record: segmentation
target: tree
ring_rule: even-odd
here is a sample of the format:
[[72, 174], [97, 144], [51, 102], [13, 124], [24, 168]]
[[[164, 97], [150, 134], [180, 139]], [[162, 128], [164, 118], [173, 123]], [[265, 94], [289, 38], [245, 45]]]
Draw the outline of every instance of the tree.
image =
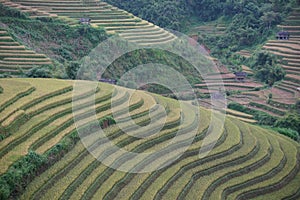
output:
[[80, 64], [76, 61], [71, 61], [73, 62], [66, 63], [65, 66], [66, 72], [69, 78], [71, 79], [75, 79], [77, 77], [77, 73], [80, 66]]
[[259, 80], [271, 86], [277, 81], [279, 81], [283, 79], [285, 75], [285, 72], [281, 66], [280, 66], [278, 57], [266, 51], [260, 51], [254, 54], [255, 55], [248, 59], [248, 63], [250, 67], [254, 69], [255, 73], [255, 77]]
[[300, 99], [298, 99], [295, 105], [296, 112], [299, 114], [300, 114]]
[[265, 26], [265, 28], [266, 26], [269, 30], [273, 24], [274, 25], [276, 22], [280, 22], [280, 16], [279, 14], [272, 11], [264, 13], [264, 15], [260, 18], [262, 22]]
[[276, 121], [275, 126], [276, 127], [278, 127], [289, 128], [298, 132], [299, 134], [300, 132], [300, 118], [299, 114], [295, 113], [290, 113], [288, 114], [282, 118], [280, 118], [280, 119]]
[[52, 78], [52, 74], [49, 68], [47, 67], [35, 67], [29, 70], [29, 71], [25, 73], [26, 76], [32, 78]]

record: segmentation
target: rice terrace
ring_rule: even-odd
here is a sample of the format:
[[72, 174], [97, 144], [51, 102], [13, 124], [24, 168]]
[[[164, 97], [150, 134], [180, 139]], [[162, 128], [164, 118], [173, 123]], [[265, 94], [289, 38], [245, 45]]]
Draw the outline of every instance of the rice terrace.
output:
[[0, 0], [0, 200], [106, 199], [110, 199], [223, 200], [227, 199], [300, 200], [300, 2], [296, 0], [196, 0], [192, 1], [176, 0], [105, 0]]

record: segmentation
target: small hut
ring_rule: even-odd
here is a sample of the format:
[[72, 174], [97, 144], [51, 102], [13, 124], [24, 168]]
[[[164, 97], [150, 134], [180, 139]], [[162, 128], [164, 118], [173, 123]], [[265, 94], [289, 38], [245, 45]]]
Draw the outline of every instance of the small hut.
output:
[[279, 32], [278, 32], [276, 36], [277, 40], [289, 40], [290, 35], [288, 31], [281, 31]]
[[242, 82], [246, 79], [247, 75], [247, 72], [237, 72], [233, 73], [235, 74], [235, 80], [241, 82]]
[[81, 24], [88, 24], [89, 25], [91, 21], [91, 19], [89, 18], [80, 18], [79, 21]]
[[111, 84], [116, 85], [117, 83], [117, 81], [113, 79], [100, 78], [99, 81], [102, 82]]

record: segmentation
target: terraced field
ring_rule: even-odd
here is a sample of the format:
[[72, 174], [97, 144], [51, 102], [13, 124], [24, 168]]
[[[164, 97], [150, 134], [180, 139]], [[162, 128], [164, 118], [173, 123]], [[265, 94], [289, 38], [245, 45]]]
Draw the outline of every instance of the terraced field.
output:
[[[287, 74], [284, 81], [275, 88], [280, 90], [284, 93], [288, 94], [287, 98], [287, 102], [285, 99], [278, 100], [280, 104], [285, 104], [288, 106], [296, 102], [297, 98], [300, 98], [300, 93], [296, 90], [299, 86], [300, 74], [300, 64], [299, 66], [300, 58], [300, 9], [295, 7], [291, 14], [285, 21], [283, 24], [278, 26], [281, 29], [290, 32], [290, 40], [270, 40], [265, 44], [264, 48], [276, 55], [282, 56], [285, 63], [281, 65], [285, 70]], [[275, 97], [282, 98], [282, 94], [278, 93], [275, 93]]]
[[168, 42], [176, 38], [173, 34], [147, 21], [141, 19], [125, 11], [112, 6], [103, 1], [89, 0], [88, 1], [74, 0], [51, 1], [45, 0], [14, 0], [10, 1], [6, 0], [0, 0], [5, 5], [16, 8], [22, 11], [30, 14], [32, 18], [41, 17], [52, 17], [61, 19], [72, 25], [79, 24], [79, 18], [91, 18], [91, 26], [99, 26], [105, 28], [108, 33], [117, 33], [122, 37], [131, 42], [134, 42], [141, 45], [159, 44]]
[[[254, 91], [264, 86], [257, 83], [250, 77], [244, 82], [235, 82], [229, 79], [233, 79], [234, 75], [229, 73], [222, 75], [224, 84], [225, 87], [230, 90], [239, 90], [240, 94], [235, 94], [229, 97], [228, 100], [242, 104], [254, 110], [262, 111], [269, 114], [277, 116], [283, 116], [296, 102], [300, 96], [300, 91], [298, 90], [300, 82], [300, 39], [300, 9], [295, 7], [291, 14], [282, 24], [277, 27], [283, 30], [290, 32], [290, 40], [270, 40], [262, 47], [265, 49], [276, 55], [281, 56], [284, 62], [282, 66], [286, 73], [284, 80], [270, 88], [265, 88], [260, 91]], [[251, 52], [244, 50], [242, 50], [236, 53], [247, 58], [251, 56]], [[253, 72], [246, 66], [242, 66], [242, 70], [252, 76]], [[199, 84], [201, 91], [205, 93], [209, 92], [205, 88], [205, 84]], [[272, 100], [269, 99], [269, 95], [272, 95]], [[216, 83], [221, 81], [219, 80], [215, 80]], [[207, 80], [206, 84], [211, 84]], [[230, 87], [228, 87], [230, 83]]]
[[20, 70], [25, 72], [35, 66], [51, 65], [52, 61], [43, 54], [39, 54], [31, 50], [29, 50], [24, 46], [19, 43], [13, 39], [11, 35], [5, 30], [4, 29], [0, 29], [0, 74], [3, 73], [9, 73], [13, 75], [20, 74]]
[[[204, 83], [194, 85], [198, 92], [209, 95], [212, 93], [219, 93], [220, 88], [224, 87], [227, 97], [227, 101], [232, 102], [236, 102], [240, 104], [244, 105], [254, 110], [258, 110], [263, 111], [270, 114], [278, 116], [284, 115], [286, 107], [280, 108], [267, 104], [266, 102], [269, 93], [275, 94], [279, 91], [276, 87], [269, 91], [264, 90], [260, 91], [256, 90], [261, 89], [265, 86], [264, 85], [254, 80], [250, 77], [248, 77], [243, 81], [236, 81], [234, 73], [227, 72], [220, 75], [208, 74]], [[248, 116], [244, 117], [239, 113], [231, 113], [230, 114], [244, 121], [249, 122], [256, 122], [252, 118]], [[201, 106], [211, 108], [210, 99], [201, 99], [199, 102]], [[253, 74], [252, 70], [247, 67], [248, 66], [243, 66], [243, 71], [248, 73], [249, 75]], [[274, 95], [274, 103], [277, 100], [276, 95]], [[289, 97], [285, 93], [285, 97]], [[293, 99], [294, 102], [294, 96]]]
[[246, 58], [249, 58], [251, 56], [251, 52], [250, 52], [247, 50], [242, 50], [236, 53]]
[[[227, 117], [223, 128], [220, 116], [211, 121], [212, 112], [203, 108], [198, 108], [186, 102], [182, 102], [181, 107], [177, 101], [141, 91], [136, 91], [101, 83], [94, 90], [87, 87], [91, 82], [85, 82], [79, 92], [73, 93], [73, 81], [66, 81], [50, 79], [1, 79], [0, 108], [1, 115], [0, 122], [0, 175], [5, 175], [13, 163], [27, 154], [30, 150], [45, 155], [65, 139], [76, 132], [74, 118], [80, 124], [90, 128], [91, 132], [85, 135], [60, 159], [44, 168], [26, 187], [25, 191], [20, 195], [20, 199], [209, 199], [300, 199], [300, 145], [286, 137], [240, 121], [235, 118]], [[111, 115], [119, 124], [104, 126], [105, 139], [97, 133], [92, 124], [94, 119], [103, 119]], [[149, 155], [141, 158], [138, 154], [129, 155], [121, 151], [117, 151], [108, 145], [108, 141], [127, 151], [138, 153], [160, 152], [158, 156]], [[165, 167], [154, 171], [146, 171], [153, 166], [158, 166], [171, 160], [181, 149], [186, 149], [183, 154]], [[150, 123], [162, 128], [155, 135], [153, 126], [146, 126]], [[228, 110], [233, 114], [251, 119], [251, 117]], [[216, 143], [212, 151], [208, 152], [212, 143]], [[146, 173], [127, 173], [140, 170]], [[137, 128], [129, 119], [141, 127]], [[95, 157], [102, 158], [101, 163]], [[207, 152], [208, 156], [200, 157]], [[129, 107], [129, 115], [125, 112]], [[126, 169], [121, 171], [115, 168]]]
[[225, 34], [226, 29], [226, 25], [225, 24], [213, 22], [214, 23], [209, 23], [205, 25], [198, 26], [191, 28], [190, 32], [193, 34], [205, 35], [221, 35]]

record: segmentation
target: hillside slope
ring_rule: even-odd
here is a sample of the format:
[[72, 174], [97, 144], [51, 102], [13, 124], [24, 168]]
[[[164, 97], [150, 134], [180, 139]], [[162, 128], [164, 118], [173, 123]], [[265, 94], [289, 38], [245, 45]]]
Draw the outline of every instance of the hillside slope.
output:
[[[1, 92], [0, 97], [0, 132], [2, 140], [0, 142], [0, 195], [1, 199], [16, 198], [15, 194], [22, 199], [174, 199], [247, 199], [251, 198], [264, 199], [299, 199], [300, 163], [300, 146], [295, 142], [274, 132], [271, 132], [256, 126], [250, 125], [229, 117], [225, 120], [224, 129], [220, 125], [219, 118], [211, 122], [211, 112], [201, 108], [199, 120], [196, 107], [184, 102], [180, 108], [177, 101], [141, 91], [135, 91], [110, 85], [98, 83], [94, 99], [94, 90], [83, 87], [73, 98], [73, 114], [72, 110], [72, 98], [73, 82], [50, 79], [0, 79]], [[107, 146], [107, 140], [98, 137], [93, 120], [94, 115], [105, 130], [106, 137], [117, 146], [128, 151], [139, 153], [163, 151], [156, 157], [150, 156], [143, 160], [119, 152]], [[183, 155], [166, 167], [148, 173], [129, 173], [115, 169], [127, 166], [129, 170], [146, 169], [161, 162], [170, 160], [177, 152], [187, 147]], [[84, 136], [80, 143], [74, 123], [74, 115], [78, 123], [87, 125], [81, 130], [91, 130], [90, 134]], [[104, 163], [111, 163], [115, 168], [111, 168], [96, 160], [87, 150], [84, 145], [93, 147], [97, 144], [94, 154], [104, 158]], [[205, 158], [199, 157], [199, 149], [204, 154], [215, 141], [215, 146]], [[150, 123], [154, 123], [155, 127], [163, 126], [159, 133], [153, 135], [153, 127], [146, 126]], [[138, 130], [128, 119], [132, 119], [141, 126]], [[175, 137], [178, 141], [172, 145], [168, 145]], [[124, 114], [129, 107], [130, 117]], [[166, 110], [165, 121], [163, 113], [160, 107]], [[176, 135], [179, 127], [183, 133]], [[149, 116], [153, 116], [157, 120], [151, 121]], [[126, 131], [119, 130], [121, 124]], [[115, 120], [119, 120], [117, 125], [113, 125]], [[115, 112], [113, 118], [111, 106]], [[208, 145], [201, 149], [202, 144]], [[91, 112], [95, 108], [96, 114]], [[212, 122], [213, 126], [207, 130]], [[187, 143], [191, 139], [192, 144]]]
[[[280, 90], [290, 93], [292, 103], [295, 103], [298, 97], [300, 97], [300, 93], [297, 89], [300, 83], [300, 64], [299, 66], [300, 58], [300, 8], [294, 8], [291, 14], [285, 21], [283, 24], [278, 26], [281, 30], [288, 31], [290, 35], [290, 40], [269, 40], [263, 47], [268, 50], [274, 54], [282, 57], [285, 63], [281, 66], [285, 69], [286, 75], [284, 81], [276, 87]], [[279, 99], [279, 103], [285, 104], [284, 99], [280, 99], [281, 96], [277, 96]]]
[[[288, 113], [293, 109], [295, 109], [295, 105], [299, 99], [300, 95], [299, 87], [300, 81], [299, 65], [300, 59], [300, 11], [299, 7], [295, 7], [290, 14], [278, 28], [279, 31], [288, 31], [290, 35], [289, 40], [280, 40], [276, 39], [276, 34], [273, 35], [271, 40], [268, 40], [261, 48], [277, 56], [282, 59], [281, 66], [284, 70], [286, 74], [283, 80], [274, 84], [272, 87], [265, 88], [259, 91], [247, 91], [237, 95], [232, 96], [231, 100], [245, 105], [253, 110], [262, 111], [273, 116], [283, 116]], [[242, 51], [238, 53], [246, 57], [250, 57], [252, 52]], [[255, 81], [251, 80], [252, 84]], [[247, 83], [243, 84], [247, 86]]]
[[91, 0], [86, 1], [76, 0], [50, 1], [44, 0], [45, 1], [15, 0], [11, 1], [7, 0], [1, 0], [0, 2], [7, 6], [19, 9], [21, 11], [29, 14], [33, 18], [39, 17], [54, 18], [60, 19], [72, 25], [79, 24], [79, 18], [91, 18], [91, 26], [98, 26], [103, 28], [110, 33], [118, 33], [124, 38], [131, 42], [134, 42], [141, 45], [159, 44], [168, 42], [176, 38], [173, 34], [153, 24], [139, 18], [121, 9], [111, 6], [111, 5], [101, 1]]
[[52, 61], [43, 54], [38, 54], [35, 52], [26, 48], [26, 47], [15, 41], [7, 31], [0, 28], [0, 74], [4, 72], [12, 74], [19, 74], [21, 70], [25, 72], [26, 71], [36, 66], [39, 66], [52, 65]]

